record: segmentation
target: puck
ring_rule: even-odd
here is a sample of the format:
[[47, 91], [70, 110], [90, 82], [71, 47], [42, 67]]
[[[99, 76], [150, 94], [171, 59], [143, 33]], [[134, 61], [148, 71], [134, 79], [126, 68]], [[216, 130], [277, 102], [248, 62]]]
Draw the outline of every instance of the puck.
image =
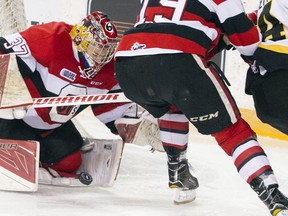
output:
[[92, 183], [93, 179], [91, 175], [89, 173], [85, 172], [81, 172], [79, 175], [79, 180], [82, 184], [86, 185], [90, 185]]

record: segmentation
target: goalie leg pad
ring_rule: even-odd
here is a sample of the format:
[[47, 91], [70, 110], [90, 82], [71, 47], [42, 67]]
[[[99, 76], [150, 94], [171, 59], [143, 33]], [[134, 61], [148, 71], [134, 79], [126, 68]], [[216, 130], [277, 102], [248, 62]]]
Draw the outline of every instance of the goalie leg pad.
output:
[[0, 139], [0, 190], [13, 191], [18, 191], [33, 192], [38, 190], [38, 182], [39, 160], [39, 143], [36, 141], [10, 140], [4, 139]]
[[104, 187], [109, 187], [113, 186], [116, 180], [121, 161], [122, 154], [123, 150], [123, 141], [120, 139], [103, 139], [85, 138], [86, 144], [89, 145], [89, 149], [93, 144], [93, 149], [88, 152], [85, 144], [83, 147], [84, 151], [82, 153], [82, 162], [81, 166], [77, 172], [77, 173], [86, 172], [92, 176], [93, 180], [92, 185]]

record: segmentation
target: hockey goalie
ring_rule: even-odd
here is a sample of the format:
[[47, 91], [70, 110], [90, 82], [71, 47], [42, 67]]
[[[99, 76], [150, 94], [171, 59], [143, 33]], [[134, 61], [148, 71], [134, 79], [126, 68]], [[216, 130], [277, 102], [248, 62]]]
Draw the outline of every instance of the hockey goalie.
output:
[[[35, 128], [29, 128], [24, 121], [31, 107], [18, 107], [14, 104], [14, 108], [6, 109], [0, 109], [0, 123], [1, 133], [0, 137], [5, 139], [0, 139], [0, 163], [1, 167], [0, 178], [0, 189], [12, 191], [36, 191], [38, 188], [38, 183], [43, 184], [63, 186], [78, 186], [93, 185], [105, 187], [113, 186], [117, 176], [121, 160], [124, 143], [132, 143], [138, 145], [151, 145], [153, 150], [163, 151], [162, 144], [159, 139], [159, 129], [156, 120], [140, 107], [133, 103], [129, 103], [128, 108], [117, 110], [121, 105], [113, 104], [113, 110], [106, 109], [109, 105], [97, 106], [104, 110], [96, 116], [99, 121], [107, 125], [112, 132], [121, 136], [117, 139], [97, 139], [97, 133], [92, 135], [87, 132], [85, 122], [81, 122], [78, 117], [74, 118], [68, 122], [53, 130], [49, 130], [46, 136], [37, 135]], [[14, 79], [17, 74], [17, 67], [15, 70], [15, 56], [11, 55], [2, 55], [0, 62], [5, 70], [2, 69], [3, 75], [6, 71], [6, 80], [1, 88], [2, 102], [13, 104], [15, 97], [20, 100], [29, 102], [30, 95], [25, 85], [21, 91], [21, 95], [10, 93], [12, 88], [7, 85], [12, 76]], [[80, 149], [68, 155], [59, 161], [54, 159], [68, 153], [66, 149], [70, 150], [68, 144], [77, 142], [81, 143]], [[16, 169], [26, 173], [26, 177], [19, 173]], [[21, 78], [18, 81], [18, 88], [20, 88]], [[12, 162], [14, 166], [6, 166]], [[27, 153], [23, 154], [23, 149]], [[63, 144], [68, 141], [67, 145]]]
[[[95, 185], [100, 186], [112, 186], [116, 178], [121, 160], [123, 147], [125, 142], [147, 144], [146, 135], [141, 135], [145, 128], [151, 127], [150, 121], [141, 117], [142, 113], [137, 111], [135, 104], [130, 102], [86, 105], [81, 104], [38, 108], [29, 105], [34, 98], [54, 97], [74, 95], [88, 95], [116, 93], [122, 91], [114, 77], [114, 66], [113, 57], [118, 40], [116, 27], [104, 13], [97, 11], [90, 14], [79, 23], [73, 26], [62, 22], [54, 22], [30, 27], [24, 31], [0, 37], [0, 105], [7, 109], [0, 109], [0, 164], [1, 168], [0, 177], [0, 189], [4, 190], [27, 191], [36, 191], [38, 183], [54, 185], [75, 186]], [[97, 139], [97, 135], [102, 132], [96, 130], [89, 136], [81, 134], [79, 127], [86, 128], [90, 125], [78, 125], [73, 119], [88, 106], [92, 109], [93, 115], [114, 134], [121, 135], [116, 139]], [[128, 127], [129, 123], [122, 119], [129, 117], [130, 110], [135, 110], [133, 127]], [[120, 122], [116, 128], [115, 119]], [[159, 143], [159, 139], [155, 139], [155, 143]], [[17, 104], [23, 104], [19, 108]]]

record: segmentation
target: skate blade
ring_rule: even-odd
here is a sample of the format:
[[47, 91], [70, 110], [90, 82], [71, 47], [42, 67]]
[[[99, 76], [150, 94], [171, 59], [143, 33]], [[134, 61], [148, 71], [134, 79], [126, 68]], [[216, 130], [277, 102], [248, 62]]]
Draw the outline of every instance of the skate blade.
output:
[[196, 198], [196, 190], [184, 190], [180, 188], [172, 188], [172, 191], [174, 203], [175, 204], [179, 205], [180, 204], [184, 204], [189, 203], [195, 200]]
[[273, 213], [273, 216], [288, 216], [288, 210], [284, 210], [280, 211], [282, 210], [278, 211], [276, 209]]

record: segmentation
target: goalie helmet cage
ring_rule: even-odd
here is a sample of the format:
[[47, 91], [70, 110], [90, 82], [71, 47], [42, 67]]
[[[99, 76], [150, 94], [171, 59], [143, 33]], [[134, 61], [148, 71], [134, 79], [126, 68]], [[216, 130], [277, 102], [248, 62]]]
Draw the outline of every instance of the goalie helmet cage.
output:
[[26, 17], [24, 5], [24, 0], [0, 0], [0, 15], [1, 13], [0, 20], [0, 35], [5, 35], [15, 33], [23, 30], [27, 28], [28, 27], [28, 23]]

